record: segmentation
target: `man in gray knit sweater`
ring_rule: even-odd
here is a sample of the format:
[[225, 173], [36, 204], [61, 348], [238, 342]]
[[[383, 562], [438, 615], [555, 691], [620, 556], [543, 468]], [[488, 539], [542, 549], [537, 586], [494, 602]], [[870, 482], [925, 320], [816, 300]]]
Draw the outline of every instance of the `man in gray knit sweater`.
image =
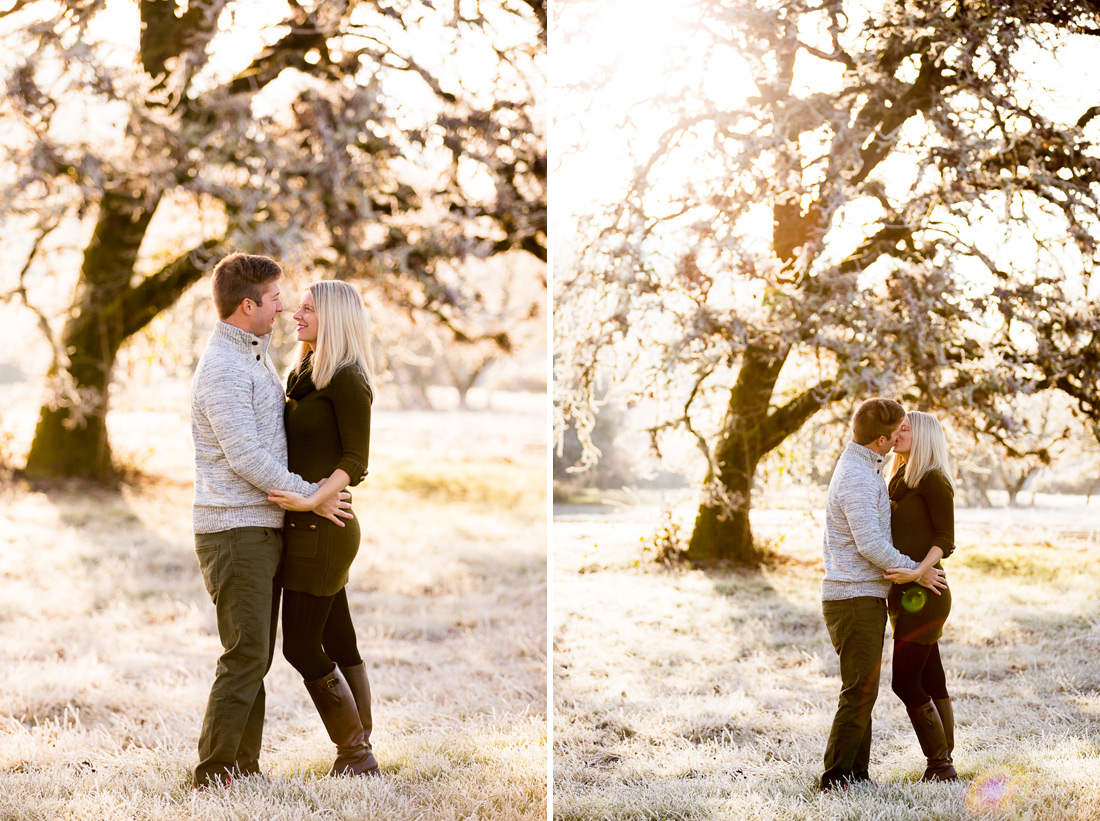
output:
[[[914, 571], [919, 565], [895, 549], [892, 542], [890, 500], [880, 472], [906, 414], [903, 406], [891, 400], [874, 398], [863, 401], [851, 422], [853, 436], [837, 464], [828, 489], [824, 541], [825, 576], [822, 585], [823, 614], [832, 643], [839, 657], [842, 688], [824, 757], [824, 772], [819, 782], [822, 791], [844, 782], [868, 780], [872, 727], [871, 714], [877, 695], [887, 611], [886, 601], [892, 582], [884, 578], [885, 569]], [[933, 568], [923, 575], [895, 573], [898, 581], [917, 581], [937, 594], [945, 586], [942, 571]]]
[[[199, 739], [199, 761], [192, 776], [194, 788], [237, 775], [258, 774], [265, 704], [263, 680], [273, 656], [280, 592], [274, 581], [282, 553], [283, 510], [266, 499], [271, 488], [309, 495], [318, 488], [287, 470], [287, 448], [283, 420], [285, 397], [281, 381], [267, 352], [276, 315], [282, 311], [278, 280], [282, 270], [273, 260], [257, 255], [233, 254], [220, 261], [213, 273], [213, 297], [220, 319], [201, 358], [192, 382], [191, 413], [196, 462], [193, 522], [198, 559], [205, 585], [216, 607], [219, 634], [224, 650], [219, 659]], [[349, 518], [347, 494], [338, 495], [313, 511], [343, 526], [337, 514]]]

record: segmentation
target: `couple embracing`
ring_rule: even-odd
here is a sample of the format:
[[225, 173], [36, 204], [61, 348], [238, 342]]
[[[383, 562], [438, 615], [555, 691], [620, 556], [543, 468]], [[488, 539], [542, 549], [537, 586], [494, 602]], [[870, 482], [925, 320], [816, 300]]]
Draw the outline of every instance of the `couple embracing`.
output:
[[953, 484], [945, 435], [938, 421], [927, 413], [909, 412], [892, 400], [874, 398], [863, 401], [853, 416], [852, 436], [835, 468], [828, 490], [824, 542], [823, 614], [832, 644], [839, 657], [842, 687], [824, 758], [824, 770], [819, 786], [822, 791], [870, 779], [868, 771], [872, 734], [871, 712], [877, 697], [885, 626], [889, 616], [894, 638], [892, 688], [903, 702], [928, 765], [921, 781], [946, 781], [958, 778], [952, 762], [955, 719], [937, 644], [952, 603], [940, 561], [954, 550]]
[[367, 473], [372, 385], [368, 323], [361, 297], [350, 285], [333, 280], [311, 284], [294, 316], [302, 350], [285, 389], [268, 353], [275, 318], [283, 309], [279, 291], [280, 265], [267, 257], [237, 253], [222, 259], [214, 269], [211, 289], [219, 320], [199, 363], [192, 383], [191, 412], [196, 464], [193, 524], [199, 567], [215, 608], [222, 647], [200, 734], [194, 788], [258, 773], [265, 707], [264, 677], [272, 662], [281, 598], [285, 657], [298, 672], [338, 753], [331, 774], [373, 774], [379, 771], [370, 740], [372, 727], [369, 680], [357, 645], [345, 588], [361, 535], [345, 488], [360, 483]]

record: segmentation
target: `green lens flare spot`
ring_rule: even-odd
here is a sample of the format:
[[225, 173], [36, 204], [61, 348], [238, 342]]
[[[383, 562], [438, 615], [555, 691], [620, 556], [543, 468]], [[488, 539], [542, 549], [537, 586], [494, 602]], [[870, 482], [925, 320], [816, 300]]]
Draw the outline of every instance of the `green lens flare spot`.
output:
[[904, 610], [911, 613], [915, 613], [921, 611], [925, 605], [928, 597], [922, 588], [914, 588], [905, 592], [902, 597], [901, 603]]

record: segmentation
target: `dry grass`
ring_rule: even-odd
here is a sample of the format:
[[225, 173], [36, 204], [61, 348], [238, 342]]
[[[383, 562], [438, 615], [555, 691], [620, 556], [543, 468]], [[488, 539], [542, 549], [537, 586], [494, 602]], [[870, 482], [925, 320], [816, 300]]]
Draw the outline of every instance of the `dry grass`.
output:
[[546, 816], [546, 563], [544, 419], [540, 403], [525, 411], [490, 414], [376, 414], [371, 476], [355, 497], [365, 536], [349, 585], [351, 607], [375, 696], [375, 749], [386, 777], [379, 779], [327, 778], [334, 751], [295, 671], [279, 656], [269, 675], [263, 778], [242, 779], [228, 789], [194, 795], [188, 786], [199, 727], [219, 647], [213, 610], [199, 576], [190, 529], [191, 473], [186, 414], [166, 407], [124, 409], [112, 420], [123, 458], [145, 471], [145, 482], [118, 495], [76, 486], [45, 493], [15, 485], [0, 490], [0, 624], [0, 819], [534, 819]]
[[587, 819], [1088, 819], [1100, 817], [1100, 664], [1100, 513], [1082, 506], [1060, 509], [960, 513], [957, 556], [948, 561], [955, 603], [942, 646], [949, 685], [956, 700], [958, 785], [916, 784], [924, 764], [901, 703], [889, 689], [889, 637], [875, 721], [872, 774], [880, 783], [822, 797], [816, 791], [823, 749], [839, 691], [838, 665], [820, 617], [820, 522], [801, 510], [761, 511], [754, 526], [783, 559], [758, 573], [715, 573], [655, 566], [646, 540], [662, 524], [656, 508], [561, 510], [554, 523], [555, 818], [565, 821]]

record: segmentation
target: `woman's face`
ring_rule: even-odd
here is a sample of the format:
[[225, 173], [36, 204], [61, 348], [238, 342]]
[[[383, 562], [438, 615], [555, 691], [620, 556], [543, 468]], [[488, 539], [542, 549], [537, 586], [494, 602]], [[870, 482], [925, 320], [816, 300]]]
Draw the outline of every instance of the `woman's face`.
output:
[[307, 290], [303, 296], [300, 308], [293, 316], [297, 324], [297, 339], [302, 342], [312, 347], [316, 344], [318, 329], [318, 320], [312, 294]]
[[898, 454], [907, 455], [911, 448], [911, 431], [908, 417], [906, 417], [901, 424], [895, 433], [894, 440], [893, 451]]

